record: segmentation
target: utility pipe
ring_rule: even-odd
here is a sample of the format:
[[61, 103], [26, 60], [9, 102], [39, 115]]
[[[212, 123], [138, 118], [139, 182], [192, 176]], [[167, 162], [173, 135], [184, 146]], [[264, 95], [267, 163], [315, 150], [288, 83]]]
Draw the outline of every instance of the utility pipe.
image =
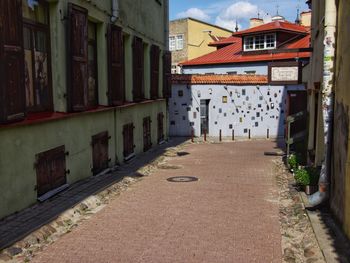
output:
[[164, 34], [165, 39], [164, 40], [165, 50], [168, 50], [169, 48], [169, 0], [165, 0], [164, 3], [164, 23], [165, 27]]
[[116, 22], [119, 17], [119, 0], [112, 0], [112, 11], [111, 22], [114, 23]]
[[325, 0], [325, 27], [324, 40], [323, 69], [322, 96], [322, 105], [324, 132], [324, 142], [325, 146], [324, 155], [319, 181], [319, 191], [309, 197], [309, 204], [314, 207], [323, 203], [328, 197], [330, 180], [331, 164], [331, 149], [334, 112], [334, 80], [335, 58], [336, 31], [337, 13], [335, 0]]

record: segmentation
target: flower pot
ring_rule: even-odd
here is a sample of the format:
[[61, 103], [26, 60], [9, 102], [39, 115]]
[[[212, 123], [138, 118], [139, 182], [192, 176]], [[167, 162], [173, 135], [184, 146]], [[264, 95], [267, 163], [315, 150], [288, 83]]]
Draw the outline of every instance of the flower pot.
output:
[[318, 191], [318, 186], [316, 185], [306, 185], [308, 186], [304, 186], [304, 190], [307, 195], [311, 195], [316, 192]]

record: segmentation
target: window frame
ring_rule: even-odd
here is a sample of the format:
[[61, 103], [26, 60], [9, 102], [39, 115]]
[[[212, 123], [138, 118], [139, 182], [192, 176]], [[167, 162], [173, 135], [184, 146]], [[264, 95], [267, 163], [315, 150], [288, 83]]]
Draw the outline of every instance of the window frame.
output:
[[176, 36], [169, 36], [169, 50], [171, 51], [175, 51], [176, 49]]
[[[51, 40], [50, 36], [51, 32], [50, 27], [50, 18], [49, 3], [43, 0], [39, 0], [38, 3], [41, 5], [43, 5], [46, 11], [47, 19], [47, 24], [40, 23], [32, 20], [23, 16], [23, 11], [22, 13], [23, 29], [23, 33], [25, 28], [29, 29], [30, 33], [30, 38], [32, 57], [32, 64], [33, 68], [32, 72], [33, 88], [33, 92], [35, 92], [35, 79], [36, 81], [35, 74], [35, 46], [34, 42], [38, 32], [42, 32], [45, 34], [47, 61], [48, 87], [48, 101], [44, 103], [40, 103], [39, 105], [27, 106], [27, 96], [25, 99], [26, 108], [26, 112], [30, 113], [45, 112], [53, 112], [53, 99], [52, 76], [52, 69], [51, 46]], [[36, 101], [36, 97], [34, 93], [34, 101]], [[24, 35], [23, 37], [23, 44], [24, 46]], [[23, 53], [25, 49], [23, 46], [23, 51]], [[24, 83], [24, 90], [26, 88]], [[25, 64], [25, 58], [24, 61]]]
[[[254, 51], [267, 50], [276, 49], [277, 45], [277, 34], [275, 33], [269, 33], [269, 34], [250, 36], [248, 36], [244, 37], [243, 46], [243, 51]], [[256, 47], [257, 43], [257, 39], [263, 37], [264, 41], [263, 44], [263, 48], [258, 48]], [[269, 47], [268, 48], [267, 37], [269, 36], [273, 36], [273, 41], [268, 43], [273, 43], [273, 46]], [[248, 43], [248, 41], [252, 43], [249, 43], [249, 47], [247, 47]]]
[[[175, 40], [176, 44], [176, 50], [183, 50], [184, 48], [184, 36], [183, 34], [180, 34], [176, 35], [176, 42]], [[179, 43], [180, 41], [181, 45], [180, 47]]]

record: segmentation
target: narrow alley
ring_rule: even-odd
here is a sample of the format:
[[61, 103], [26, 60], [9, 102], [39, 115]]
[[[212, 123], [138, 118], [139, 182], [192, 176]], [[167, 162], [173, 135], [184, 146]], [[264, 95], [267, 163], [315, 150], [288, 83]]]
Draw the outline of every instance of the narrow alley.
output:
[[[267, 141], [251, 141], [247, 142], [199, 144], [187, 144], [177, 156], [170, 158], [166, 165], [167, 169], [159, 169], [152, 175], [131, 186], [128, 190], [115, 199], [104, 209], [67, 234], [35, 256], [33, 262], [281, 262], [282, 254], [277, 181], [274, 174], [274, 157], [264, 155], [264, 151], [276, 151], [275, 143]], [[183, 182], [171, 182], [166, 179], [178, 176], [196, 177], [199, 181]]]

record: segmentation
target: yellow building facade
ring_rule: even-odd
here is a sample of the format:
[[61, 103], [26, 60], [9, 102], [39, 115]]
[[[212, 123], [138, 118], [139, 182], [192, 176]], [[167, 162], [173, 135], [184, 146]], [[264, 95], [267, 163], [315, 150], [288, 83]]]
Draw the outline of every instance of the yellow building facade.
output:
[[170, 21], [169, 30], [170, 30], [169, 37], [169, 48], [172, 53], [172, 65], [173, 73], [180, 73], [177, 67], [179, 63], [216, 51], [216, 47], [207, 46], [210, 43], [219, 40], [220, 38], [227, 37], [232, 35], [232, 31], [209, 23], [192, 18], [184, 18], [181, 19]]

